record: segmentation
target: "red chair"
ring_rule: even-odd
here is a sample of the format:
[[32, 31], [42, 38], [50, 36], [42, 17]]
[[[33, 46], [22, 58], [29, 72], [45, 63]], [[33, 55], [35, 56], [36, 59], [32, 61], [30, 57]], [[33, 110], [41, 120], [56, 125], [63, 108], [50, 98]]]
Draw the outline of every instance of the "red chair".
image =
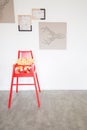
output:
[[[11, 106], [12, 97], [13, 87], [15, 84], [16, 86], [16, 93], [18, 93], [18, 86], [21, 85], [34, 85], [35, 86], [36, 96], [37, 101], [38, 105], [39, 108], [40, 106], [40, 101], [39, 97], [40, 87], [37, 74], [35, 64], [30, 65], [30, 73], [29, 71], [29, 73], [25, 73], [24, 68], [27, 66], [29, 66], [29, 65], [22, 65], [14, 64], [13, 67], [12, 77], [11, 82], [10, 93], [9, 93], [8, 108], [12, 107]], [[20, 51], [19, 49], [18, 54], [18, 59], [21, 58], [32, 58], [33, 60], [33, 54], [31, 50], [29, 51]], [[33, 84], [28, 84], [30, 83], [26, 84], [21, 83], [20, 85], [19, 80], [20, 76], [22, 79], [24, 77], [28, 77], [26, 78], [32, 77], [34, 82]], [[22, 72], [20, 73], [16, 73], [16, 71], [15, 71], [17, 67], [22, 67]], [[14, 78], [16, 78], [16, 83], [14, 83]]]

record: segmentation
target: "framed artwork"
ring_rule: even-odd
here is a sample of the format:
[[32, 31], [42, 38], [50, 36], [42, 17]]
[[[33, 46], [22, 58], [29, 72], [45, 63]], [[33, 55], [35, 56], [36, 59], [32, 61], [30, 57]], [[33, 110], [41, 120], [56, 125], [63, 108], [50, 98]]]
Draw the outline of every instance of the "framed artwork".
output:
[[31, 15], [18, 15], [18, 30], [21, 31], [32, 31], [32, 26], [31, 22], [32, 20], [31, 19]]
[[41, 20], [45, 20], [46, 18], [46, 10], [44, 8], [40, 8], [36, 9], [38, 8], [33, 8], [32, 11], [32, 19]]
[[40, 22], [39, 25], [39, 48], [42, 49], [50, 49], [61, 50], [66, 49], [66, 38], [67, 28], [67, 24], [64, 22]]
[[15, 23], [15, 19], [14, 10], [14, 0], [0, 0], [0, 23]]

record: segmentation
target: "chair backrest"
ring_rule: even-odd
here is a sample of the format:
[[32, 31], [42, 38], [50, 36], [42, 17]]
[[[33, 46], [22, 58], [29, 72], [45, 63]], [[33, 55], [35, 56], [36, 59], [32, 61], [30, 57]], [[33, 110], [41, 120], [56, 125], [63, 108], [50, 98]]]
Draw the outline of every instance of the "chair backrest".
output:
[[18, 53], [18, 58], [33, 58], [33, 54], [31, 50], [29, 51], [23, 51], [19, 50]]

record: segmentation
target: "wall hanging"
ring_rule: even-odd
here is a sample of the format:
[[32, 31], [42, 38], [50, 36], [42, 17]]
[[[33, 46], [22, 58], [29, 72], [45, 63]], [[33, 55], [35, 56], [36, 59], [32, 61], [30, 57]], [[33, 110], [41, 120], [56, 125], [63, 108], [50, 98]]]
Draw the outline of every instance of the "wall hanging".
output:
[[18, 30], [21, 31], [32, 31], [31, 19], [31, 15], [18, 15]]
[[67, 28], [67, 24], [63, 22], [40, 22], [39, 25], [39, 48], [42, 49], [66, 49], [66, 36]]
[[46, 10], [42, 8], [36, 9], [38, 8], [33, 8], [32, 11], [32, 19], [37, 20], [45, 20], [46, 18]]
[[15, 21], [14, 13], [14, 9], [13, 0], [0, 0], [0, 23], [14, 23]]
[[32, 31], [32, 21], [37, 20], [45, 20], [46, 18], [46, 10], [43, 8], [32, 8], [32, 14], [26, 15], [18, 15], [18, 30], [21, 31]]

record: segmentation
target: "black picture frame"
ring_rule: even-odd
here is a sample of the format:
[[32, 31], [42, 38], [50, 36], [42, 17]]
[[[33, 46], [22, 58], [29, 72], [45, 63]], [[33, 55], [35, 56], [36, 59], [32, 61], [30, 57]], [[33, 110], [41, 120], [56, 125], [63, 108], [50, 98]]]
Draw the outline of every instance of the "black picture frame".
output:
[[32, 24], [31, 23], [32, 19], [31, 15], [18, 15], [18, 31], [25, 31], [23, 32], [28, 31], [32, 31]]
[[32, 11], [32, 19], [37, 20], [45, 20], [46, 18], [46, 9], [44, 8], [33, 8]]

